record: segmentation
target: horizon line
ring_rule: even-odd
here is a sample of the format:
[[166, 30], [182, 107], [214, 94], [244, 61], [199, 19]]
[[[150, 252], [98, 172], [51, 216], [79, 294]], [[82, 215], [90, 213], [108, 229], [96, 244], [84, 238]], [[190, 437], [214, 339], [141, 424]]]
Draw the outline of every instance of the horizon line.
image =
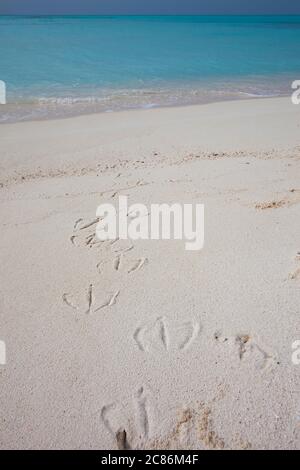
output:
[[46, 13], [42, 14], [36, 13], [0, 13], [0, 16], [11, 16], [34, 17], [64, 16], [68, 17], [73, 16], [88, 16], [93, 17], [100, 16], [104, 17], [121, 16], [126, 16], [143, 17], [147, 16], [152, 17], [169, 16], [210, 16], [214, 17], [219, 16], [279, 16], [300, 16], [300, 12], [298, 13], [173, 13], [166, 13], [162, 14], [158, 13], [135, 14], [131, 13], [107, 13], [103, 14], [99, 13]]

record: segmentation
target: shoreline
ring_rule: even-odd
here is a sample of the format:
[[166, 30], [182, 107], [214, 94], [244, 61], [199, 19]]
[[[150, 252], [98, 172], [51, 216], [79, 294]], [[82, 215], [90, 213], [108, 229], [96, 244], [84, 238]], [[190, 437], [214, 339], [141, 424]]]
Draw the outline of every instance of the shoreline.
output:
[[[232, 96], [225, 97], [222, 99], [213, 99], [206, 101], [201, 101], [192, 103], [172, 104], [153, 104], [121, 108], [119, 109], [98, 110], [85, 112], [84, 111], [76, 113], [74, 110], [73, 113], [57, 116], [55, 114], [46, 116], [3, 121], [0, 120], [0, 126], [10, 124], [14, 124], [28, 122], [53, 121], [92, 116], [92, 115], [121, 113], [135, 111], [145, 111], [153, 109], [157, 110], [162, 109], [185, 108], [215, 104], [239, 101], [247, 101], [280, 98], [287, 98], [291, 95], [289, 94], [252, 95], [251, 93], [243, 92], [239, 92], [242, 96], [233, 98]], [[18, 103], [14, 103], [8, 106], [16, 107], [20, 106], [22, 107], [33, 106], [30, 104]], [[72, 106], [76, 106], [76, 104], [72, 104]], [[63, 104], [58, 106], [64, 106]]]
[[[247, 98], [222, 100], [205, 103], [201, 103], [177, 105], [170, 105], [147, 108], [137, 108], [123, 109], [112, 111], [103, 111], [64, 117], [50, 118], [29, 120], [10, 122], [0, 122], [0, 130], [2, 125], [8, 126], [23, 125], [35, 123], [44, 123], [56, 121], [57, 123], [68, 121], [96, 117], [100, 117], [104, 115], [118, 115], [138, 113], [157, 112], [161, 110], [191, 110], [204, 107], [228, 104], [228, 105], [232, 105], [236, 103], [244, 103], [260, 101], [277, 101], [281, 100], [283, 102], [287, 100], [293, 104], [291, 98], [291, 94], [284, 95], [276, 96], [249, 97]], [[292, 105], [296, 107], [298, 105]]]

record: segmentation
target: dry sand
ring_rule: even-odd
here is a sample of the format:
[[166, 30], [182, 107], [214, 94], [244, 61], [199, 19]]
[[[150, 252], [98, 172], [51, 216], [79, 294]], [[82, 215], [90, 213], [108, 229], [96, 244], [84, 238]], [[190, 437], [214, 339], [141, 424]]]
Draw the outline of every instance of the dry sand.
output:
[[[300, 107], [291, 104], [290, 98], [240, 101], [182, 108], [160, 109], [85, 116], [63, 120], [0, 125], [1, 280], [0, 339], [6, 342], [8, 364], [0, 366], [1, 448], [34, 449], [48, 448], [105, 449], [125, 446], [130, 448], [257, 449], [300, 448], [300, 366], [292, 364], [292, 343], [300, 337], [299, 307], [300, 291]], [[128, 195], [130, 203], [192, 202], [205, 203], [205, 247], [199, 252], [186, 252], [183, 241], [99, 242], [94, 236], [96, 207], [103, 202], [117, 203], [119, 194]]]

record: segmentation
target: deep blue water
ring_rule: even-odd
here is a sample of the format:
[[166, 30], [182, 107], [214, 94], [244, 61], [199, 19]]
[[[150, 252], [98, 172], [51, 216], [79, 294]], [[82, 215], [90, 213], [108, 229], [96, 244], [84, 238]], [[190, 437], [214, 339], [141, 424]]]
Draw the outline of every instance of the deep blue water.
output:
[[0, 120], [44, 116], [53, 113], [57, 115], [102, 110], [107, 111], [132, 107], [145, 107], [194, 103], [253, 96], [270, 96], [290, 93], [291, 80], [300, 79], [300, 16], [173, 16], [145, 17], [141, 16], [19, 17], [0, 16], [0, 79], [6, 81], [8, 106], [0, 106]]

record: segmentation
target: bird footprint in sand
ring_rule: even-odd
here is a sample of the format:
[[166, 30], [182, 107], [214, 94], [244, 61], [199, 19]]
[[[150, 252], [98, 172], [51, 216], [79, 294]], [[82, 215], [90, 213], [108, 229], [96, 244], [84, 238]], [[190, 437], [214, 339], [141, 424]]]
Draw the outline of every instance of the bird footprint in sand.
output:
[[[132, 398], [132, 404], [118, 402], [114, 402], [103, 407], [101, 411], [101, 418], [104, 425], [115, 440], [116, 444], [119, 449], [131, 449], [128, 434], [132, 434], [132, 440], [134, 437], [140, 441], [148, 440], [151, 435], [154, 419], [154, 409], [151, 394], [143, 385], [134, 394]], [[133, 421], [133, 431], [131, 424]]]
[[102, 261], [97, 265], [97, 269], [100, 274], [113, 274], [117, 272], [124, 272], [128, 274], [131, 274], [138, 271], [142, 268], [148, 263], [148, 259], [145, 257], [134, 259], [126, 257], [127, 256], [122, 253], [116, 256], [115, 258], [107, 260]]
[[87, 290], [83, 293], [78, 293], [74, 294], [64, 293], [62, 297], [64, 304], [74, 311], [78, 311], [85, 314], [96, 313], [102, 309], [113, 306], [116, 302], [120, 292], [118, 290], [114, 292], [108, 293], [96, 293], [94, 287], [91, 283]]
[[275, 364], [279, 365], [278, 359], [277, 359], [275, 354], [271, 353], [267, 348], [261, 346], [251, 335], [247, 334], [240, 334], [233, 336], [228, 336], [221, 334], [223, 333], [219, 331], [214, 334], [214, 337], [217, 342], [225, 345], [226, 344], [233, 350], [234, 350], [241, 363], [246, 364], [253, 363], [255, 368], [263, 370], [272, 368]]
[[137, 328], [133, 336], [136, 343], [141, 351], [149, 353], [153, 353], [157, 352], [161, 353], [171, 351], [184, 351], [190, 347], [197, 337], [200, 331], [200, 324], [196, 321], [189, 321], [184, 323], [174, 324], [170, 322], [164, 317], [158, 317], [153, 323]]
[[79, 247], [83, 247], [92, 248], [101, 245], [102, 241], [97, 238], [96, 233], [96, 227], [100, 219], [98, 218], [94, 219], [90, 221], [85, 221], [81, 218], [75, 222], [73, 229], [73, 233], [70, 238], [71, 243], [75, 246]]

